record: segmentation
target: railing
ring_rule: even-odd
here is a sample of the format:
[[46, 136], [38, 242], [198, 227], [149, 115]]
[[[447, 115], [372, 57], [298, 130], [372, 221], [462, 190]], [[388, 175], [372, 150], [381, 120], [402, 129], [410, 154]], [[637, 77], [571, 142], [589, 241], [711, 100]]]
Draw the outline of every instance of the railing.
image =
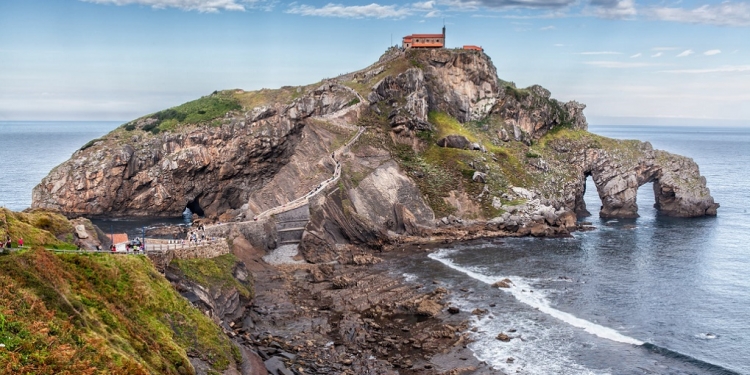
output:
[[[93, 254], [97, 253], [119, 255], [143, 255], [149, 253], [163, 253], [170, 250], [189, 249], [196, 249], [217, 244], [226, 239], [220, 238], [209, 240], [205, 240], [197, 242], [184, 242], [177, 240], [168, 240], [148, 239], [147, 237], [146, 242], [145, 251], [138, 248], [134, 248], [130, 250], [122, 251], [112, 251], [108, 249], [96, 250], [79, 249], [75, 250], [71, 249], [62, 249], [44, 248], [46, 250], [57, 253], [88, 254]], [[13, 252], [21, 250], [30, 249], [30, 246], [21, 246], [23, 247], [0, 248], [0, 253], [7, 251]]]

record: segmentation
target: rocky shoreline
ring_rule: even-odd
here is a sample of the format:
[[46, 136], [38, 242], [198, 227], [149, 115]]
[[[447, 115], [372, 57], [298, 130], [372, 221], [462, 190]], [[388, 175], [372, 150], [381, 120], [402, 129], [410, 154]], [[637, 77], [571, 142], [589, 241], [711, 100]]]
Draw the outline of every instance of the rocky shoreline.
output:
[[388, 248], [376, 256], [353, 248], [339, 262], [315, 265], [311, 264], [274, 266], [266, 264], [255, 254], [244, 253], [241, 257], [255, 278], [255, 298], [242, 318], [230, 323], [232, 327], [228, 333], [238, 343], [257, 356], [254, 360], [256, 371], [261, 362], [269, 374], [498, 374], [502, 373], [478, 361], [467, 346], [470, 341], [467, 314], [458, 314], [457, 308], [449, 306], [447, 300], [452, 292], [436, 282], [424, 285], [410, 282], [390, 271], [406, 257], [419, 256], [440, 243], [434, 242]]

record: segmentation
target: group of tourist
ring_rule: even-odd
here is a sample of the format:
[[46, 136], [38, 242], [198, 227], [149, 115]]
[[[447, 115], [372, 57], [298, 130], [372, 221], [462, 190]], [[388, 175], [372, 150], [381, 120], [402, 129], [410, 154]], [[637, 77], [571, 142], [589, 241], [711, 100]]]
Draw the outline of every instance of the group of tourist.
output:
[[[12, 243], [10, 235], [7, 235], [6, 238], [4, 245], [5, 248], [10, 248], [12, 247]], [[24, 245], [24, 241], [22, 237], [19, 237], [18, 242], [17, 240], [18, 246], [18, 248], [22, 248]]]
[[203, 224], [200, 224], [195, 231], [189, 231], [187, 237], [187, 241], [191, 244], [200, 244], [204, 241], [209, 240], [205, 233], [205, 228]]

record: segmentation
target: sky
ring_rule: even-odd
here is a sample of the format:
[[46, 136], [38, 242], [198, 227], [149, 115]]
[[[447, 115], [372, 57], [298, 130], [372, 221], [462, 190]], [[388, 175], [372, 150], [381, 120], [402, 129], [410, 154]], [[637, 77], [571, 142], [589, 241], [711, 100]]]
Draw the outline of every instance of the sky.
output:
[[390, 45], [400, 44], [402, 36], [414, 33], [439, 33], [445, 23], [447, 48], [471, 44], [482, 46], [495, 64], [499, 77], [522, 87], [539, 84], [550, 90], [553, 97], [563, 101], [574, 100], [588, 105], [584, 113], [592, 125], [627, 124], [682, 125], [750, 125], [750, 1], [658, 0], [443, 0], [412, 2], [377, 1], [250, 0], [0, 0], [0, 120], [111, 120], [123, 122], [189, 101], [217, 90], [238, 88], [248, 90], [308, 84], [372, 65]]

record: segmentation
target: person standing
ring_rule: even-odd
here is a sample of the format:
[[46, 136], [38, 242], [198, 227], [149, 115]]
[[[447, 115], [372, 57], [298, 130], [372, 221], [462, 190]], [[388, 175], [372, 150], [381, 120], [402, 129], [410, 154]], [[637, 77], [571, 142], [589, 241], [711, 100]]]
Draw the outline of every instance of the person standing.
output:
[[22, 237], [19, 237], [18, 242], [18, 247], [21, 248], [24, 246], [24, 241]]

